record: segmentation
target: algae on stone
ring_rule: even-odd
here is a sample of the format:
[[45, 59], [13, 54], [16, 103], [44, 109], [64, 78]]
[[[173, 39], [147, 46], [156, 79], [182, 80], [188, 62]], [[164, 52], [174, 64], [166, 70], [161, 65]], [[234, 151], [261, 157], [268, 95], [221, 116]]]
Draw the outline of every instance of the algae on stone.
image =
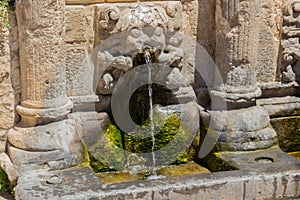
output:
[[271, 123], [273, 127], [276, 131], [278, 135], [278, 139], [280, 148], [285, 151], [287, 152], [291, 152], [300, 151], [300, 118], [299, 116], [295, 116], [293, 117], [286, 117], [273, 119], [272, 118]]
[[8, 179], [6, 172], [2, 169], [0, 167], [0, 191], [8, 192], [9, 193], [13, 194], [14, 192], [14, 187], [10, 182]]
[[[90, 161], [91, 167], [97, 172], [110, 171], [114, 168], [108, 167], [109, 163], [118, 164], [117, 169], [124, 169], [129, 161], [129, 157], [127, 158], [124, 152], [130, 152], [131, 154], [144, 153], [148, 153], [152, 151], [152, 138], [150, 137], [141, 138], [136, 136], [148, 136], [150, 132], [147, 119], [142, 126], [143, 128], [138, 130], [134, 130], [135, 132], [128, 134], [120, 131], [116, 125], [109, 125], [103, 136], [107, 139], [105, 140], [100, 139], [95, 146], [89, 149], [90, 155]], [[164, 160], [163, 156], [173, 156], [178, 154], [178, 145], [190, 135], [185, 129], [180, 126], [180, 118], [174, 114], [164, 121], [156, 121], [155, 126], [158, 131], [155, 135], [155, 140], [154, 151], [160, 150], [162, 152], [156, 159]], [[199, 145], [199, 134], [194, 140], [194, 141], [190, 148], [177, 157], [173, 164], [179, 164], [188, 162], [194, 159]], [[161, 150], [165, 145], [169, 145], [167, 150]], [[98, 156], [100, 152], [102, 155]], [[171, 140], [173, 144], [170, 144]]]

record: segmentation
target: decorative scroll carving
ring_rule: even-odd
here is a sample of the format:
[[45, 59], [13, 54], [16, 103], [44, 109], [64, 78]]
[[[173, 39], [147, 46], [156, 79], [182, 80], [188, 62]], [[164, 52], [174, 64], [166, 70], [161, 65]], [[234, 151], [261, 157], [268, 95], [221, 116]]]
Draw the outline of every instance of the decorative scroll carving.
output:
[[[101, 38], [99, 42], [107, 40], [110, 42], [105, 42], [101, 44], [102, 49], [97, 52], [97, 61], [103, 70], [99, 69], [99, 74], [101, 77], [97, 85], [96, 94], [107, 95], [111, 94], [115, 85], [121, 76], [134, 66], [137, 66], [134, 59], [145, 46], [151, 47], [160, 63], [172, 67], [182, 68], [183, 62], [188, 62], [183, 60], [184, 52], [181, 47], [183, 40], [183, 34], [181, 31], [183, 17], [182, 14], [182, 6], [181, 2], [158, 2], [148, 3], [144, 2], [132, 3], [119, 3], [99, 6], [99, 35]], [[112, 34], [114, 38], [109, 38]]]
[[115, 6], [111, 6], [107, 8], [106, 8], [102, 14], [104, 18], [103, 20], [100, 20], [100, 24], [103, 28], [107, 29], [109, 25], [110, 20], [115, 21], [119, 20], [120, 15], [119, 17], [120, 12], [118, 8]]
[[101, 26], [106, 29], [111, 29], [110, 25], [114, 23], [115, 24], [110, 31], [111, 34], [115, 34], [124, 31], [128, 31], [135, 28], [154, 27], [161, 27], [165, 29], [174, 30], [179, 29], [182, 25], [181, 13], [182, 11], [181, 4], [177, 2], [173, 3], [168, 3], [166, 7], [161, 6], [156, 4], [142, 3], [144, 4], [138, 3], [130, 4], [129, 7], [125, 8], [121, 10], [116, 6], [111, 6], [105, 9], [102, 13], [102, 18], [100, 21]]
[[285, 3], [284, 12], [282, 32], [282, 43], [281, 41], [282, 49], [282, 64], [283, 70], [281, 78], [282, 82], [288, 82], [299, 81], [300, 77], [300, 27], [299, 29], [300, 21], [300, 0], [289, 0]]

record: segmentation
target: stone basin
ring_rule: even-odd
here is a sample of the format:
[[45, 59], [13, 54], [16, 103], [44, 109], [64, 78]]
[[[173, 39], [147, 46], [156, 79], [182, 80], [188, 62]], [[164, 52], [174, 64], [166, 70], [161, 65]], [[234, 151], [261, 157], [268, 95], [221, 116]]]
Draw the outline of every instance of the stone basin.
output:
[[[235, 199], [279, 199], [300, 198], [300, 161], [277, 148], [261, 151], [254, 151], [243, 153], [223, 153], [217, 156], [239, 169], [233, 171], [213, 172], [213, 173], [172, 177], [154, 180], [144, 180], [121, 183], [104, 184], [89, 167], [85, 167], [54, 171], [39, 170], [34, 172], [24, 173], [19, 179], [16, 199], [29, 200], [42, 199], [58, 199], [62, 200], [71, 199], [87, 199], [91, 200], [102, 199], [201, 199]], [[54, 174], [60, 175], [63, 180], [61, 184], [47, 184], [46, 180]], [[256, 162], [257, 158], [272, 158], [273, 163], [266, 163]]]
[[[0, 59], [0, 166], [7, 174], [10, 182], [17, 185], [15, 199], [23, 200], [57, 199], [61, 200], [72, 199], [156, 199], [300, 199], [300, 163], [299, 159], [300, 143], [300, 89], [300, 50], [299, 41], [300, 11], [299, 0], [264, 0], [260, 1], [246, 0], [170, 0], [162, 1], [142, 0], [46, 0], [15, 0], [16, 10], [9, 13], [10, 28], [1, 26], [0, 39], [1, 52]], [[98, 129], [106, 129], [107, 122], [115, 120], [114, 106], [119, 105], [121, 116], [127, 119], [130, 113], [124, 114], [123, 108], [131, 108], [139, 114], [146, 101], [141, 90], [129, 107], [121, 94], [129, 88], [123, 83], [131, 83], [133, 93], [137, 83], [157, 84], [154, 89], [154, 104], [170, 105], [175, 104], [196, 104], [197, 109], [185, 109], [199, 112], [194, 116], [187, 114], [187, 121], [200, 126], [200, 138], [212, 145], [204, 151], [200, 149], [189, 172], [185, 173], [182, 166], [173, 166], [165, 170], [164, 178], [149, 180], [139, 176], [135, 180], [130, 176], [118, 181], [106, 177], [129, 175], [120, 171], [110, 174], [96, 174], [84, 161], [86, 151], [80, 146], [83, 139], [89, 147], [96, 141], [106, 144], [97, 139]], [[151, 47], [153, 70], [153, 79], [148, 81], [144, 68], [139, 68], [145, 64], [142, 49], [146, 46]], [[214, 151], [204, 160], [199, 160], [214, 147]], [[211, 172], [204, 170], [195, 163], [204, 164]], [[116, 97], [115, 88], [122, 92]], [[134, 80], [136, 71], [139, 79]], [[213, 138], [205, 137], [213, 133]]]

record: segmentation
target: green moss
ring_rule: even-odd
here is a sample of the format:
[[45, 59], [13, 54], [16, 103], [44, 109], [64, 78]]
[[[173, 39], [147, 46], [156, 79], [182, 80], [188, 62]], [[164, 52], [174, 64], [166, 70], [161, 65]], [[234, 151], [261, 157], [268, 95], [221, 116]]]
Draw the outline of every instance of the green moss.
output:
[[123, 155], [122, 141], [121, 137], [122, 138], [120, 130], [117, 129], [117, 127], [111, 124], [108, 127], [104, 134], [106, 139], [107, 140], [100, 139], [89, 151], [90, 165], [97, 174], [99, 172], [114, 171], [114, 169], [108, 166], [113, 166], [118, 169], [120, 169], [124, 168], [124, 162], [125, 160]]
[[81, 144], [83, 151], [85, 160], [84, 161], [79, 167], [90, 167], [90, 157], [87, 146], [86, 145], [84, 141], [85, 140], [81, 140]]
[[15, 10], [15, 0], [3, 0], [1, 1], [0, 2], [0, 27], [3, 26], [8, 27], [9, 29], [10, 25], [8, 17], [8, 11], [10, 11], [11, 9], [11, 11]]
[[[114, 160], [114, 167], [116, 163], [123, 164], [126, 158], [121, 151], [124, 149], [129, 152], [134, 153], [147, 153], [152, 152], [152, 138], [149, 133], [150, 133], [149, 119], [142, 124], [143, 129], [136, 130], [129, 134], [122, 132], [113, 124], [109, 125], [107, 129], [104, 134], [106, 138], [109, 142], [104, 143], [106, 144], [101, 144], [101, 148], [105, 148], [101, 152], [101, 160], [90, 154], [90, 164], [93, 169], [97, 172], [101, 172], [113, 170], [103, 163], [112, 163]], [[158, 131], [155, 135], [155, 142], [154, 151], [159, 150], [161, 150], [161, 153], [162, 158], [158, 157], [156, 158], [164, 161], [164, 156], [179, 157], [173, 164], [179, 164], [188, 162], [194, 160], [197, 150], [199, 146], [200, 135], [198, 135], [189, 149], [181, 155], [177, 155], [178, 153], [178, 146], [180, 146], [184, 140], [188, 140], [191, 134], [184, 128], [184, 125], [181, 126], [181, 122], [179, 117], [174, 114], [164, 121], [160, 120], [155, 120], [155, 126]], [[161, 149], [167, 145], [169, 145], [167, 151]], [[98, 150], [93, 149], [95, 153]], [[103, 155], [107, 152], [107, 155]], [[125, 166], [120, 166], [121, 168]], [[142, 136], [144, 137], [137, 137]]]
[[0, 27], [2, 26], [9, 27], [10, 25], [8, 21], [8, 9], [9, 5], [7, 1], [0, 1]]
[[[220, 149], [218, 143], [218, 141], [216, 144], [209, 154], [205, 157], [199, 160], [196, 161], [203, 166], [206, 166], [209, 170], [213, 172], [224, 171], [228, 171], [235, 170], [237, 169], [235, 165], [232, 163], [228, 162], [224, 160], [220, 157]], [[209, 137], [209, 134], [214, 130], [209, 129], [204, 123], [201, 123], [200, 128], [201, 126], [200, 133], [201, 131], [200, 140], [201, 138], [200, 142], [201, 146], [205, 137]]]
[[[187, 140], [190, 134], [184, 127], [184, 125], [181, 126], [181, 122], [179, 116], [175, 115], [170, 116], [167, 120], [163, 122], [159, 120], [155, 120], [155, 126], [158, 131], [155, 135], [155, 140], [154, 151], [161, 150], [162, 156], [163, 157], [165, 156], [172, 157], [176, 156], [178, 152], [178, 147], [183, 143], [181, 142]], [[144, 130], [141, 132], [134, 132], [134, 134], [124, 134], [125, 149], [133, 153], [147, 153], [152, 151], [152, 137], [149, 137], [141, 139], [137, 137], [131, 135], [144, 135], [149, 134], [150, 130], [149, 131], [149, 126], [144, 125]], [[196, 147], [198, 143], [196, 140], [191, 147], [191, 148], [178, 157], [174, 164], [186, 163], [194, 158], [196, 151]], [[166, 151], [161, 149], [167, 145], [168, 145], [168, 149]], [[157, 159], [163, 160], [165, 159], [157, 157]], [[150, 122], [146, 121], [146, 125]]]
[[272, 126], [275, 130], [277, 132], [279, 143], [280, 148], [287, 152], [293, 152], [300, 151], [300, 131], [299, 133], [300, 127], [300, 119], [299, 115], [294, 117], [289, 117], [272, 119], [271, 122]]
[[94, 171], [94, 172], [98, 173], [103, 172], [114, 171], [113, 169], [99, 161], [98, 159], [92, 156], [90, 156], [90, 165]]
[[288, 153], [297, 159], [300, 160], [300, 151], [298, 152], [294, 152]]
[[188, 162], [188, 163], [177, 165], [176, 165], [165, 167], [162, 168], [157, 171], [157, 174], [168, 177], [183, 176], [201, 174], [206, 174], [211, 173], [208, 169], [203, 167], [199, 165], [194, 162]]
[[234, 163], [225, 161], [225, 160], [220, 157], [220, 153], [216, 152], [215, 153], [211, 153], [205, 157], [202, 161], [203, 161], [210, 171], [214, 172], [225, 171], [229, 171], [236, 170], [237, 168]]
[[14, 185], [13, 185], [10, 183], [6, 173], [3, 169], [0, 168], [0, 190], [3, 191], [13, 194], [14, 192]]
[[106, 184], [112, 184], [117, 183], [130, 182], [135, 181], [144, 180], [145, 178], [144, 174], [131, 174], [127, 172], [108, 172], [110, 173], [105, 173], [97, 174], [97, 176], [101, 181], [102, 182]]

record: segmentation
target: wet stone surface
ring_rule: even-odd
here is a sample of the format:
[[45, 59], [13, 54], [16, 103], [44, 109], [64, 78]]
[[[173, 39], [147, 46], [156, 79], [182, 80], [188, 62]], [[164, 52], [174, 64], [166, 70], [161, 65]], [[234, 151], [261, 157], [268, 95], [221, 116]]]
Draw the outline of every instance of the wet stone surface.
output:
[[[197, 199], [201, 198], [210, 199], [225, 199], [229, 197], [236, 200], [245, 199], [267, 199], [294, 198], [300, 197], [300, 192], [299, 188], [300, 182], [300, 162], [283, 152], [276, 155], [282, 156], [286, 155], [288, 158], [283, 158], [281, 164], [276, 163], [266, 164], [256, 164], [251, 165], [256, 169], [251, 168], [234, 171], [213, 173], [209, 174], [193, 175], [153, 180], [136, 181], [127, 183], [109, 184], [101, 183], [92, 171], [88, 168], [75, 168], [67, 170], [54, 172], [38, 171], [25, 173], [20, 177], [18, 187], [17, 185], [16, 199], [28, 200], [49, 199], [53, 200], [56, 199], [62, 200], [71, 199], [135, 199], [145, 200], [150, 199]], [[60, 184], [47, 184], [46, 181], [52, 174], [61, 174], [64, 181]], [[252, 154], [244, 155], [244, 160], [241, 156], [238, 160], [244, 162], [248, 159], [256, 158], [253, 156], [271, 156], [256, 152]]]

